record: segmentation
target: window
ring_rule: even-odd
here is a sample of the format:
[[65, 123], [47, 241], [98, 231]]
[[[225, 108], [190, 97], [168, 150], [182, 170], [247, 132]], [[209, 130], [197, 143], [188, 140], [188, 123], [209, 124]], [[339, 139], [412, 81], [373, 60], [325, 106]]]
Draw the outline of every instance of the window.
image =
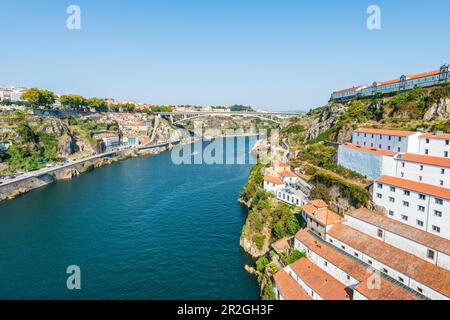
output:
[[419, 194], [419, 199], [422, 200], [426, 200], [426, 195], [423, 194]]
[[350, 276], [348, 274], [347, 276], [347, 280], [350, 280]]
[[410, 191], [406, 190], [404, 190], [404, 195], [406, 196], [410, 196]]
[[341, 246], [342, 250], [346, 250], [346, 247], [345, 246]]
[[398, 280], [402, 283], [404, 283], [404, 279], [401, 277], [399, 277]]
[[408, 221], [408, 216], [404, 215], [402, 215], [402, 220], [407, 221]]
[[445, 169], [441, 169], [441, 174], [445, 174]]
[[397, 148], [398, 152], [401, 152], [401, 148], [399, 147]]
[[378, 229], [377, 233], [379, 238], [383, 238], [383, 230], [379, 229]]
[[382, 199], [382, 194], [379, 194], [378, 192], [377, 197], [378, 199]]
[[402, 141], [402, 137], [399, 137], [398, 140], [400, 143]]
[[424, 222], [419, 220], [417, 220], [417, 225], [421, 227], [425, 226], [424, 225]]
[[402, 165], [403, 169], [405, 166], [405, 162], [403, 162]]
[[409, 202], [405, 201], [403, 201], [403, 206], [408, 207], [409, 207]]
[[435, 203], [439, 205], [443, 205], [443, 200], [438, 198], [435, 198]]
[[435, 210], [434, 213], [435, 216], [438, 217], [442, 217], [442, 212], [440, 211]]
[[379, 189], [383, 189], [383, 184], [379, 183], [378, 182], [378, 187]]
[[383, 273], [388, 274], [388, 270], [384, 268], [382, 269]]
[[382, 145], [380, 143], [379, 145], [379, 149], [382, 149]]
[[423, 171], [424, 170], [424, 166], [422, 165], [420, 165], [420, 171]]
[[449, 156], [449, 152], [447, 151], [444, 152], [444, 157], [448, 158], [447, 157]]
[[428, 155], [429, 155], [429, 150], [427, 149], [425, 149], [425, 154]]
[[421, 176], [419, 176], [419, 181], [423, 181], [423, 177]]
[[391, 149], [391, 146], [388, 146], [388, 151], [392, 150]]
[[391, 197], [390, 196], [389, 200], [391, 203], [395, 203], [395, 198]]
[[390, 189], [391, 192], [395, 192], [396, 190], [396, 188], [391, 186]]
[[445, 142], [447, 146], [450, 144], [450, 140], [446, 140], [446, 142]]
[[419, 204], [418, 209], [418, 211], [423, 212], [425, 212], [425, 207], [424, 206], [420, 206]]
[[441, 228], [437, 226], [432, 226], [432, 230], [437, 233], [440, 233], [441, 232]]
[[435, 258], [435, 251], [431, 250], [428, 250], [427, 254], [427, 258], [431, 260], [434, 260]]
[[390, 210], [389, 213], [390, 216], [394, 216], [394, 211]]
[[401, 176], [403, 179], [405, 175], [404, 172], [401, 172]]
[[374, 263], [370, 260], [368, 260], [368, 264], [371, 265]]
[[329, 266], [328, 265], [328, 262], [326, 260], [324, 263], [325, 267]]
[[426, 139], [426, 143], [429, 144], [430, 143], [430, 139]]
[[391, 141], [392, 140], [392, 136], [389, 136], [389, 139], [387, 140]]
[[419, 287], [417, 287], [417, 291], [420, 293], [423, 293], [423, 289]]
[[440, 185], [443, 186], [444, 186], [444, 181], [442, 180], [440, 180]]
[[333, 243], [333, 239], [329, 239], [329, 242], [332, 243]]
[[359, 255], [356, 251], [354, 254], [355, 257], [359, 257]]

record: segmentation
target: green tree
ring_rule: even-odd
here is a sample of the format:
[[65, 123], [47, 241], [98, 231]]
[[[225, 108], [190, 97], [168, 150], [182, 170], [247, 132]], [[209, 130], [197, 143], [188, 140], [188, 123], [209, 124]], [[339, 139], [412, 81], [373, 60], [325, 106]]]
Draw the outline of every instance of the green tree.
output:
[[262, 256], [264, 257], [259, 258], [256, 263], [257, 271], [261, 273], [263, 273], [265, 270], [266, 266], [270, 263], [267, 257], [266, 256]]
[[29, 105], [33, 107], [42, 107], [49, 108], [54, 104], [56, 100], [55, 96], [53, 92], [48, 90], [41, 90], [37, 88], [29, 88], [31, 89], [27, 89], [22, 95], [21, 98]]
[[108, 105], [105, 100], [97, 98], [90, 98], [92, 99], [88, 99], [88, 105], [89, 107], [94, 109], [97, 111], [101, 112], [108, 111]]
[[268, 281], [265, 286], [263, 291], [262, 298], [265, 301], [271, 301], [276, 300], [276, 297], [274, 292], [273, 285], [271, 281]]
[[78, 110], [83, 108], [87, 106], [88, 104], [88, 100], [83, 97], [79, 95], [62, 95], [60, 98], [61, 105], [66, 108], [68, 108]]
[[305, 257], [306, 256], [305, 253], [298, 251], [300, 250], [294, 249], [289, 255], [286, 259], [286, 264], [289, 265]]

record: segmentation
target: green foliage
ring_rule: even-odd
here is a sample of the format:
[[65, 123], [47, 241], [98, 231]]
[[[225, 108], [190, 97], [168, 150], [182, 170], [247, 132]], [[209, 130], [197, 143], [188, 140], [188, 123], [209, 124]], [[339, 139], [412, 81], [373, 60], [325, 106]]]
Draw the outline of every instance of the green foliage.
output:
[[50, 91], [46, 90], [42, 90], [35, 88], [32, 88], [28, 89], [23, 93], [21, 97], [29, 106], [34, 107], [43, 107], [48, 108], [52, 106], [55, 102], [56, 100], [54, 93]]
[[276, 300], [276, 297], [274, 292], [273, 285], [271, 281], [268, 281], [265, 286], [263, 291], [262, 298], [265, 301], [272, 301]]
[[255, 234], [252, 238], [252, 240], [260, 251], [261, 250], [264, 248], [265, 239], [265, 236], [262, 234]]
[[88, 98], [87, 104], [89, 107], [95, 109], [96, 111], [103, 112], [108, 111], [108, 105], [106, 101], [102, 99], [96, 98], [90, 98], [89, 100]]
[[243, 201], [245, 202], [249, 202], [260, 188], [262, 187], [263, 181], [263, 177], [261, 173], [261, 172], [265, 166], [260, 162], [258, 162], [252, 169], [249, 176], [247, 184], [244, 187], [242, 191], [240, 196]]
[[79, 95], [62, 95], [60, 98], [60, 102], [63, 107], [71, 109], [78, 110], [82, 109], [88, 105], [88, 101], [83, 97]]
[[299, 250], [295, 249], [286, 257], [286, 265], [289, 265], [301, 259], [306, 257], [306, 253], [304, 252], [300, 252]]
[[279, 203], [274, 211], [275, 213], [273, 222], [274, 226], [272, 230], [272, 234], [275, 240], [277, 240], [295, 235], [299, 231], [300, 227], [299, 216], [298, 212], [294, 212], [290, 207], [283, 203]]
[[270, 273], [271, 274], [276, 274], [274, 273], [278, 272], [278, 268], [275, 262], [270, 262], [266, 267], [266, 271]]
[[235, 105], [234, 105], [230, 107], [230, 110], [233, 112], [253, 112], [254, 110], [251, 106]]
[[264, 272], [267, 265], [269, 265], [270, 262], [266, 256], [264, 256], [260, 258], [256, 261], [256, 268], [258, 272], [262, 273]]

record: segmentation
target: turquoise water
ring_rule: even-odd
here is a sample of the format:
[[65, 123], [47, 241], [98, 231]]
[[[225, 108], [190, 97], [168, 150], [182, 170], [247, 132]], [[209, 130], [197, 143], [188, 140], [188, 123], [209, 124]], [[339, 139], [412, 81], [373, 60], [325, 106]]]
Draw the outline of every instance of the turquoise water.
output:
[[[244, 271], [244, 265], [252, 260], [239, 248], [240, 233], [246, 217], [246, 210], [236, 202], [252, 165], [173, 165], [169, 152], [158, 155], [129, 160], [96, 170], [69, 181], [56, 183], [34, 191], [16, 200], [0, 204], [0, 299], [19, 299], [259, 299], [256, 280]], [[71, 265], [78, 265], [81, 269], [81, 291], [68, 291], [66, 268]], [[249, 140], [246, 149], [239, 152], [238, 157], [248, 157]]]

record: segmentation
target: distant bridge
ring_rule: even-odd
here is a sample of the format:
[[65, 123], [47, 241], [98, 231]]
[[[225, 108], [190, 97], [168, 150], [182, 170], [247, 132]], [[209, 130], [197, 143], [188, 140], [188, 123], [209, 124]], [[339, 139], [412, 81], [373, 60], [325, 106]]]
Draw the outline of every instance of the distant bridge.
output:
[[[287, 118], [300, 116], [304, 114], [303, 112], [217, 112], [200, 111], [196, 112], [156, 112], [155, 114], [159, 116], [170, 120], [172, 124], [178, 124], [184, 122], [193, 120], [198, 118], [214, 116], [231, 117], [236, 116], [258, 118], [271, 121], [276, 123], [281, 124], [277, 119], [283, 119]], [[179, 116], [183, 119], [175, 121], [173, 117]]]

